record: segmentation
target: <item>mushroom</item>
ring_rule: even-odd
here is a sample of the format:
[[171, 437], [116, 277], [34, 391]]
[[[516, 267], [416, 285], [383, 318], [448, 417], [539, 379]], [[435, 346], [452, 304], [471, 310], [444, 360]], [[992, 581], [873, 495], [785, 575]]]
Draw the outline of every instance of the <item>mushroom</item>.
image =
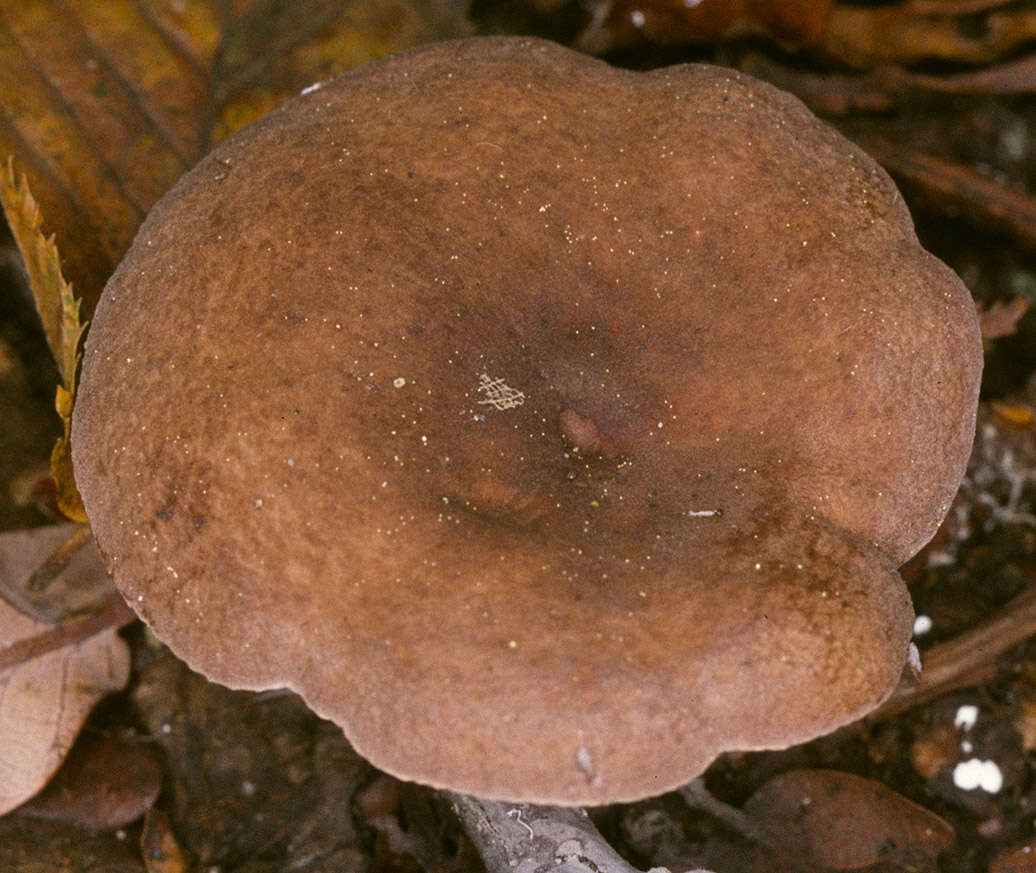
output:
[[723, 751], [788, 747], [861, 717], [889, 695], [907, 656], [913, 610], [896, 568], [933, 536], [962, 477], [973, 431], [982, 356], [974, 305], [955, 274], [919, 246], [906, 208], [883, 170], [789, 95], [734, 71], [696, 64], [632, 73], [537, 39], [494, 37], [435, 44], [348, 73], [306, 93], [222, 143], [156, 205], [105, 290], [87, 342], [73, 430], [76, 477], [107, 567], [132, 607], [188, 665], [236, 689], [294, 688], [377, 766], [397, 776], [486, 798], [566, 805], [599, 804], [659, 794], [689, 781]]

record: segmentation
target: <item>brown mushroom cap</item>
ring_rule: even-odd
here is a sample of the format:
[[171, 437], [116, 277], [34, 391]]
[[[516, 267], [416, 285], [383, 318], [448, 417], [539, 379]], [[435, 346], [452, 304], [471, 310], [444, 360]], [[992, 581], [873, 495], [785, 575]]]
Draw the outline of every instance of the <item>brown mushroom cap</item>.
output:
[[158, 204], [107, 287], [88, 340], [73, 432], [78, 483], [116, 584], [160, 638], [197, 670], [236, 688], [291, 687], [338, 725], [373, 764], [402, 777], [492, 798], [567, 804], [603, 803], [661, 793], [695, 776], [722, 750], [784, 747], [838, 727], [877, 706], [896, 682], [906, 655], [913, 613], [896, 568], [934, 533], [962, 476], [972, 437], [981, 355], [974, 305], [957, 277], [918, 246], [907, 211], [885, 173], [788, 95], [730, 70], [688, 65], [645, 73], [619, 70], [541, 40], [486, 37], [430, 46], [345, 75], [301, 97], [217, 147]]

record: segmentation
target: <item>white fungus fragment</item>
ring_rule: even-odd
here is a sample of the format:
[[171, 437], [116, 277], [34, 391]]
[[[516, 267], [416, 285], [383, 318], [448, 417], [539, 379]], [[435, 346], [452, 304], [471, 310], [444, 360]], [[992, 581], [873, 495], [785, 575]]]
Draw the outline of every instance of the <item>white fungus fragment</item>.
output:
[[923, 670], [922, 662], [919, 649], [914, 643], [910, 643], [908, 650], [908, 655], [907, 662], [909, 667], [916, 674], [920, 675]]
[[955, 726], [966, 731], [973, 728], [977, 720], [979, 710], [977, 705], [967, 704], [959, 707], [956, 713], [954, 721]]
[[1003, 785], [1003, 778], [999, 767], [992, 761], [973, 758], [957, 764], [953, 772], [953, 780], [955, 785], [962, 790], [968, 791], [980, 788], [987, 793], [994, 794], [998, 793]]
[[920, 614], [916, 616], [913, 627], [913, 632], [914, 636], [921, 636], [930, 632], [933, 627], [933, 622], [930, 616], [924, 614]]

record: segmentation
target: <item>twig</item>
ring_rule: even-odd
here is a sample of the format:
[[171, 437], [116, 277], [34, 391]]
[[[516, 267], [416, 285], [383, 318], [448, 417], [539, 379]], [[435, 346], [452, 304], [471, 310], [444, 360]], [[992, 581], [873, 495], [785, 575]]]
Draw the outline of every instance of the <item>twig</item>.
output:
[[83, 524], [77, 526], [70, 535], [31, 575], [25, 584], [26, 591], [31, 595], [37, 595], [45, 592], [50, 584], [67, 569], [69, 564], [78, 551], [92, 541], [92, 532], [89, 525]]
[[868, 721], [881, 721], [952, 690], [981, 684], [994, 678], [996, 659], [1006, 651], [1036, 634], [1036, 584], [1021, 593], [977, 627], [941, 644], [934, 646], [922, 656], [923, 668], [919, 681], [903, 680], [887, 701], [868, 717]]
[[1017, 94], [1030, 94], [1036, 91], [1036, 55], [1029, 55], [1022, 58], [964, 73], [939, 76], [916, 74], [897, 67], [890, 75], [895, 79], [915, 87], [952, 94], [990, 94], [994, 95]]
[[894, 177], [914, 187], [934, 206], [961, 216], [968, 221], [1009, 235], [1025, 248], [1031, 250], [1036, 248], [1036, 198], [1027, 192], [1013, 189], [969, 167], [951, 162], [943, 158], [919, 152], [909, 146], [875, 137], [859, 139], [860, 145]]
[[69, 619], [31, 636], [15, 642], [0, 650], [0, 672], [23, 662], [50, 652], [85, 640], [107, 629], [123, 627], [136, 619], [136, 615], [119, 595], [115, 594], [93, 612]]
[[680, 788], [679, 793], [688, 807], [706, 813], [721, 823], [727, 828], [750, 842], [765, 848], [774, 849], [772, 835], [742, 811], [719, 800], [710, 793], [701, 778], [697, 778]]
[[818, 868], [806, 860], [797, 846], [789, 845], [785, 838], [768, 829], [765, 825], [741, 810], [723, 802], [709, 792], [702, 778], [697, 778], [680, 788], [679, 793], [688, 807], [707, 814], [718, 821], [730, 831], [781, 860], [781, 869], [791, 873], [811, 873]]
[[[550, 807], [487, 801], [464, 795], [450, 794], [449, 799], [472, 841], [482, 858], [488, 873], [549, 873], [636, 873], [635, 869], [611, 847], [597, 829], [583, 809]], [[668, 873], [667, 868], [653, 868], [647, 873]], [[690, 873], [709, 873], [702, 869]]]
[[[106, 602], [115, 590], [101, 562], [88, 524], [74, 525], [72, 531], [25, 580], [4, 574], [0, 578], [0, 598], [17, 611], [39, 623], [56, 625], [79, 613], [93, 612]], [[80, 570], [69, 579], [65, 575], [77, 558]]]

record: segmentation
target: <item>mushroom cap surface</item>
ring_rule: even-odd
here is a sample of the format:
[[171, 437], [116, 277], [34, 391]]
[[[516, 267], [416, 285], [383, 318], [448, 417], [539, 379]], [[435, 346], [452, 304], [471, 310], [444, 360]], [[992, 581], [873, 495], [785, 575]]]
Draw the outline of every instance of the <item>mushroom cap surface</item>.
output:
[[224, 142], [159, 201], [105, 290], [88, 337], [73, 427], [75, 471], [95, 534], [116, 583], [154, 632], [194, 668], [234, 688], [290, 687], [342, 728], [361, 754], [400, 777], [495, 799], [591, 805], [659, 794], [692, 779], [722, 750], [784, 747], [829, 731], [872, 710], [897, 683], [910, 640], [912, 608], [896, 568], [931, 538], [961, 480], [972, 439], [982, 354], [973, 302], [954, 273], [919, 247], [907, 210], [883, 170], [789, 95], [731, 70], [696, 65], [628, 72], [537, 39], [492, 37], [437, 44], [350, 72], [305, 94]]

